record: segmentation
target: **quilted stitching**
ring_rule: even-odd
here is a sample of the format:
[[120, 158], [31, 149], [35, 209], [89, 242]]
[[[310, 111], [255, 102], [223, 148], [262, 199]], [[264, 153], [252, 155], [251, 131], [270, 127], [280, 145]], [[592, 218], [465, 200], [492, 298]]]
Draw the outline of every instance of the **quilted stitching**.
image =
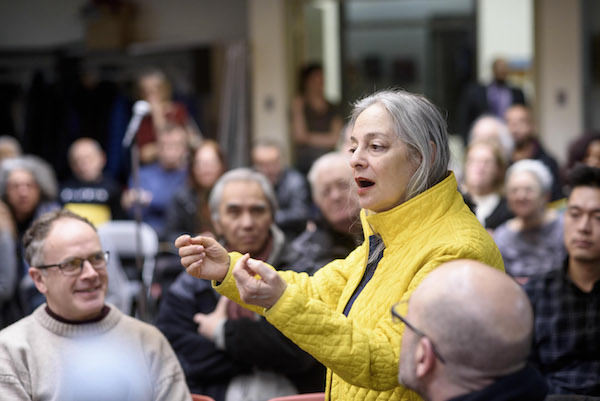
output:
[[[420, 400], [416, 394], [398, 385], [397, 375], [401, 336], [400, 325], [393, 323], [390, 317], [390, 307], [399, 300], [408, 299], [413, 290], [430, 271], [445, 261], [460, 258], [476, 259], [503, 270], [502, 258], [493, 241], [466, 206], [457, 190], [454, 176], [450, 175], [447, 179], [424, 193], [387, 212], [367, 216], [364, 210], [361, 215], [366, 238], [375, 231], [381, 235], [387, 247], [374, 275], [355, 302], [347, 319], [341, 312], [362, 276], [368, 252], [368, 240], [342, 261], [335, 261], [322, 268], [312, 277], [291, 272], [280, 272], [289, 285], [282, 297], [265, 315], [269, 321], [300, 346], [328, 367], [327, 393], [330, 400]], [[234, 281], [229, 275], [218, 288], [219, 292], [239, 300]], [[239, 256], [232, 254], [232, 267]]]

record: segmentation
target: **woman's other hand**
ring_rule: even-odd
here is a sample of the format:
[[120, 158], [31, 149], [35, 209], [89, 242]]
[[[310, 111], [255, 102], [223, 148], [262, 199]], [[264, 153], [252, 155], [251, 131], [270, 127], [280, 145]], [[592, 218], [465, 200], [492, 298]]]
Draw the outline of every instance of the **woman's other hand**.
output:
[[210, 280], [222, 281], [225, 277], [229, 268], [229, 257], [227, 252], [214, 238], [201, 236], [193, 237], [186, 235], [181, 235], [175, 240], [175, 245], [179, 250], [179, 255], [181, 259], [181, 263], [185, 268], [187, 273], [198, 278]]
[[260, 261], [251, 258], [246, 254], [238, 260], [234, 267], [233, 273], [241, 299], [246, 303], [263, 307], [267, 309], [271, 308], [279, 299], [287, 287], [287, 283], [282, 279], [276, 271], [270, 268]]

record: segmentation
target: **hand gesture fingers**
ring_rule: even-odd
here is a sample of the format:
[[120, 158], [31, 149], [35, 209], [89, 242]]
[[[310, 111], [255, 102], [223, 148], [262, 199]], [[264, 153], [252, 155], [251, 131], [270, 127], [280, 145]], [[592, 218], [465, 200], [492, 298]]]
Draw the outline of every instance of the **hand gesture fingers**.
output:
[[234, 268], [233, 273], [241, 298], [244, 302], [268, 308], [272, 307], [279, 299], [287, 287], [287, 283], [281, 278], [277, 272], [271, 269], [262, 262], [252, 259], [246, 254], [237, 262]]

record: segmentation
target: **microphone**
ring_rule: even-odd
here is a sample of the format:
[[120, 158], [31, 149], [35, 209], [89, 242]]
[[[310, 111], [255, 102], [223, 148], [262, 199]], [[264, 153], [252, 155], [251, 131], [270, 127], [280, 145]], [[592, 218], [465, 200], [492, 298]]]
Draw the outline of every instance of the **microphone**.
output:
[[133, 108], [133, 115], [129, 123], [122, 142], [122, 146], [125, 148], [129, 147], [133, 141], [141, 123], [141, 122], [146, 115], [150, 113], [151, 107], [148, 102], [143, 100], [139, 100], [134, 103]]

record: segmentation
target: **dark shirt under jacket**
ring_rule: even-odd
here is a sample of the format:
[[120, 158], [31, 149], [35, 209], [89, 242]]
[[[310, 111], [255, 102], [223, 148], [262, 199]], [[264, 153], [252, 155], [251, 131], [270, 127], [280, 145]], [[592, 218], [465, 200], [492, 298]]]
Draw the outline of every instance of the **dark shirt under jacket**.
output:
[[528, 365], [526, 367], [514, 373], [499, 379], [490, 385], [481, 390], [447, 400], [449, 401], [541, 401], [545, 399], [547, 392], [547, 387], [544, 382], [538, 371]]
[[533, 306], [535, 316], [534, 335], [531, 362], [537, 366], [549, 385], [549, 394], [561, 394], [600, 395], [600, 282], [596, 282], [591, 292], [584, 292], [572, 282], [568, 275], [568, 260], [562, 268], [542, 275], [532, 277], [524, 286]]

